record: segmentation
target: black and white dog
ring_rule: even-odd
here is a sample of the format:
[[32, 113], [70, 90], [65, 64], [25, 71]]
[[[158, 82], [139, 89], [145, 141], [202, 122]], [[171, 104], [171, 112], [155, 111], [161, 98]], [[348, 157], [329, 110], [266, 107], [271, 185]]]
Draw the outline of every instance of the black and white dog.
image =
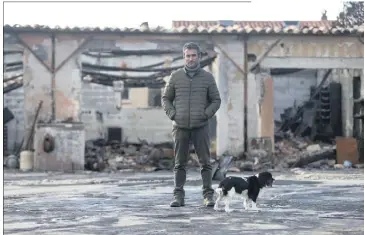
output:
[[231, 176], [227, 177], [221, 181], [218, 187], [215, 191], [218, 195], [214, 208], [215, 210], [219, 210], [219, 202], [224, 199], [225, 205], [225, 212], [231, 212], [230, 206], [230, 202], [235, 198], [239, 198], [243, 199], [243, 206], [245, 210], [248, 210], [248, 203], [251, 202], [253, 204], [251, 209], [257, 209], [256, 202], [258, 196], [261, 189], [265, 187], [271, 187], [275, 179], [273, 178], [271, 173], [267, 172], [263, 172], [256, 175], [248, 177], [239, 177]]

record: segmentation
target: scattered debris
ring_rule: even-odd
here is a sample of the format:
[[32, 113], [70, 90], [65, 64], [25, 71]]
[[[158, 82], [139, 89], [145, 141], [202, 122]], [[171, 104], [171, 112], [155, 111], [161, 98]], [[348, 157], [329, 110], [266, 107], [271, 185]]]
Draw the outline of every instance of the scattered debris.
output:
[[364, 164], [355, 164], [354, 167], [360, 169], [364, 169]]
[[[210, 159], [213, 166], [213, 179], [216, 180], [222, 179], [228, 172], [259, 171], [271, 169], [299, 168], [303, 167], [327, 169], [330, 168], [344, 168], [343, 163], [340, 167], [336, 160], [336, 144], [331, 144], [318, 142], [314, 144], [308, 137], [296, 137], [289, 131], [283, 134], [284, 138], [274, 144], [274, 152], [268, 150], [258, 149], [253, 149], [246, 153], [242, 153], [235, 156], [222, 156]], [[127, 140], [120, 142], [115, 140], [108, 142], [103, 139], [96, 139], [94, 140], [88, 140], [85, 145], [85, 169], [95, 171], [102, 171], [106, 170], [111, 171], [133, 170], [146, 172], [162, 170], [172, 170], [174, 165], [174, 156], [173, 143], [171, 142], [156, 144], [151, 144], [144, 140], [139, 140], [139, 143], [128, 143]], [[192, 147], [190, 150], [190, 158], [188, 162], [188, 167], [199, 167], [199, 160]], [[361, 165], [350, 164], [350, 167], [354, 167], [361, 168]]]
[[342, 164], [335, 164], [334, 167], [336, 169], [343, 169], [344, 167], [344, 165]]
[[[213, 162], [213, 166], [212, 173], [213, 174], [212, 179], [215, 180], [219, 181], [225, 178], [228, 171], [231, 170], [231, 167], [234, 160], [234, 157], [232, 156], [222, 156], [220, 159], [214, 162]], [[238, 168], [234, 168], [235, 172], [237, 172]], [[211, 160], [214, 161], [213, 159]]]
[[317, 168], [329, 168], [334, 166], [331, 160], [335, 161], [336, 157], [336, 147], [334, 144], [322, 143], [318, 142], [314, 144], [308, 137], [296, 137], [290, 132], [285, 132], [286, 138], [276, 143], [275, 144], [275, 152], [273, 158], [274, 166], [280, 168], [312, 167]]
[[173, 155], [172, 143], [150, 144], [144, 140], [140, 140], [140, 143], [129, 143], [125, 141], [121, 143], [115, 140], [108, 142], [104, 139], [86, 140], [85, 149], [85, 169], [95, 171], [102, 171], [106, 169], [113, 171], [116, 171], [128, 169], [132, 169], [146, 171], [155, 171], [165, 169], [172, 169], [173, 165]]

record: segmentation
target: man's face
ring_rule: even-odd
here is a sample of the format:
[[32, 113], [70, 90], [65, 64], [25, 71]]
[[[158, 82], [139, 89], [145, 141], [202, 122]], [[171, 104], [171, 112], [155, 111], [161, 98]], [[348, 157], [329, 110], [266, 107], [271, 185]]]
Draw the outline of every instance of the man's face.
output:
[[197, 66], [199, 60], [199, 56], [197, 52], [197, 50], [193, 49], [185, 49], [184, 51], [184, 55], [185, 63], [188, 67], [193, 68]]

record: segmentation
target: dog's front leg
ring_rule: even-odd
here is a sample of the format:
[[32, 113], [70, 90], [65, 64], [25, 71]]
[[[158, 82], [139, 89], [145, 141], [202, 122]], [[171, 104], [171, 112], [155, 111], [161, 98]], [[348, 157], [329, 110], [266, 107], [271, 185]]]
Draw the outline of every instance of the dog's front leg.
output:
[[252, 199], [248, 198], [247, 200], [248, 208], [251, 209], [252, 207]]
[[258, 206], [257, 208], [257, 203], [254, 201], [253, 200], [251, 204], [252, 206], [251, 205], [252, 210], [259, 210]]
[[243, 201], [243, 206], [244, 210], [248, 210], [247, 204], [248, 202], [247, 203], [247, 198], [244, 198]]
[[225, 201], [225, 212], [229, 213], [233, 211], [234, 210], [230, 209], [230, 199], [227, 198]]

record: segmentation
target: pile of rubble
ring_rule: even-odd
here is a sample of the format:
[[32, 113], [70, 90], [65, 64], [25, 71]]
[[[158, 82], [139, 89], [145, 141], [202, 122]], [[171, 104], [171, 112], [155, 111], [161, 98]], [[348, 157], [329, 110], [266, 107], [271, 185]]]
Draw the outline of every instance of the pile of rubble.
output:
[[[234, 172], [247, 171], [258, 171], [272, 169], [281, 169], [301, 167], [310, 168], [319, 168], [323, 169], [334, 168], [342, 168], [347, 167], [341, 164], [336, 164], [336, 155], [337, 151], [335, 141], [331, 143], [318, 141], [314, 142], [307, 137], [296, 137], [289, 131], [282, 135], [279, 141], [275, 143], [273, 151], [260, 149], [256, 150], [252, 150], [245, 154], [241, 153], [235, 158], [234, 166], [229, 170]], [[351, 167], [362, 168], [363, 164], [357, 164]]]
[[279, 142], [275, 143], [275, 150], [274, 159], [276, 167], [281, 168], [308, 167], [319, 167], [323, 168], [334, 167], [336, 160], [336, 146], [334, 145], [323, 143], [314, 143], [307, 139], [297, 137], [299, 138], [285, 139]]
[[[85, 169], [95, 171], [112, 170], [110, 171], [127, 170], [151, 171], [164, 170], [172, 170], [174, 165], [174, 156], [173, 143], [169, 142], [156, 144], [151, 144], [144, 140], [139, 140], [139, 143], [129, 143], [125, 141], [122, 143], [115, 141], [107, 142], [103, 139], [98, 139], [94, 140], [88, 140], [85, 145]], [[190, 157], [188, 161], [188, 167], [198, 167], [199, 163], [198, 158], [195, 153], [193, 147], [190, 148]], [[212, 163], [216, 162], [216, 160], [212, 158]]]
[[102, 171], [107, 169], [114, 171], [126, 169], [131, 169], [149, 171], [153, 171], [161, 169], [172, 169], [173, 165], [173, 149], [171, 143], [164, 143], [156, 145], [150, 144], [143, 140], [140, 140], [140, 143], [131, 143], [125, 142], [121, 143], [117, 141], [106, 142], [104, 139], [98, 139], [94, 140], [87, 140], [85, 147], [85, 170]]
[[[212, 166], [217, 168], [222, 161], [224, 166], [229, 172], [258, 171], [273, 169], [280, 169], [301, 167], [320, 168], [324, 169], [331, 168], [343, 168], [336, 163], [336, 145], [325, 143], [313, 143], [309, 138], [301, 137], [295, 137], [288, 132], [287, 137], [275, 143], [274, 148], [274, 152], [259, 149], [239, 154], [236, 156], [222, 156], [211, 159]], [[125, 142], [121, 143], [116, 141], [107, 142], [101, 138], [96, 140], [87, 140], [85, 148], [85, 170], [102, 171], [106, 170], [111, 171], [130, 170], [145, 171], [172, 170], [174, 165], [173, 143], [150, 144], [143, 140], [138, 143], [131, 143]], [[199, 167], [199, 162], [193, 148], [190, 151], [190, 157], [188, 163], [188, 167]], [[226, 158], [230, 160], [224, 162]]]

